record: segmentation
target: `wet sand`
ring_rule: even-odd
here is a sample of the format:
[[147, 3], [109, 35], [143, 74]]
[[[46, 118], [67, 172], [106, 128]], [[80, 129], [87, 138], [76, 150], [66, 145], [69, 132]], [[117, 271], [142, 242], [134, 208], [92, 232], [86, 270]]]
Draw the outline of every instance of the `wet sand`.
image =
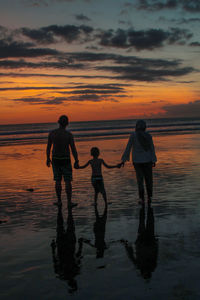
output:
[[[199, 276], [200, 254], [200, 190], [199, 186], [200, 170], [200, 135], [196, 134], [153, 136], [159, 163], [154, 170], [154, 197], [151, 211], [145, 207], [145, 213], [138, 204], [137, 188], [134, 170], [130, 162], [121, 169], [103, 169], [104, 178], [109, 204], [106, 212], [101, 198], [96, 211], [93, 205], [93, 190], [90, 182], [91, 172], [89, 168], [82, 170], [73, 170], [73, 199], [78, 203], [78, 207], [72, 210], [72, 214], [68, 214], [64, 189], [62, 213], [52, 204], [56, 199], [52, 177], [52, 171], [45, 166], [45, 145], [26, 145], [0, 148], [1, 171], [0, 176], [0, 218], [1, 222], [0, 251], [1, 274], [0, 293], [2, 300], [19, 299], [50, 299], [54, 300], [71, 299], [91, 299], [106, 300], [137, 299], [200, 300]], [[106, 162], [111, 164], [120, 162], [121, 155], [128, 138], [77, 142], [81, 164], [90, 158], [89, 151], [92, 146], [100, 147], [102, 157]], [[56, 249], [53, 242], [57, 239], [58, 245]]]

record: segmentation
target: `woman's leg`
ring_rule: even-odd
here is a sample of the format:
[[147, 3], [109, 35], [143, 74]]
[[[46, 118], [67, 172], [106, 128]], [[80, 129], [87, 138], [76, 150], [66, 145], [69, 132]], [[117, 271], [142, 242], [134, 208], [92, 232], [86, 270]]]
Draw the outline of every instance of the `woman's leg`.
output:
[[137, 181], [138, 187], [139, 198], [141, 199], [142, 203], [144, 203], [144, 179], [143, 164], [139, 163], [134, 163], [134, 169], [135, 167]]
[[146, 187], [148, 199], [148, 202], [151, 203], [151, 200], [153, 192], [153, 180], [152, 167], [152, 163], [150, 162], [151, 163], [146, 163], [144, 166], [144, 174]]

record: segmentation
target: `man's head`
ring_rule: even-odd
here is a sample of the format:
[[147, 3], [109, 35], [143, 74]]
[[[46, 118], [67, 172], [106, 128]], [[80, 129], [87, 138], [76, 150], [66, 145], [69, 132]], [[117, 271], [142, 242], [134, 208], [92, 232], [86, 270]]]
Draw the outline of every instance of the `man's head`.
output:
[[69, 123], [68, 118], [66, 115], [61, 115], [59, 118], [58, 122], [60, 126], [65, 128], [68, 124]]

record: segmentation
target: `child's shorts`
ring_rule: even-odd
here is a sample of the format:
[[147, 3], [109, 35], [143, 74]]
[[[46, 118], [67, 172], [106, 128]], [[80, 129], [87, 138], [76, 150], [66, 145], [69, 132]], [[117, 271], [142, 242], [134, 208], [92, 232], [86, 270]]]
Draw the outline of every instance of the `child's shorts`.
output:
[[70, 158], [56, 159], [58, 158], [52, 158], [52, 167], [54, 176], [54, 180], [57, 181], [61, 181], [63, 176], [64, 180], [65, 181], [72, 181], [72, 169], [71, 162]]
[[101, 193], [105, 191], [104, 185], [103, 178], [102, 176], [95, 176], [97, 177], [93, 176], [95, 177], [92, 176], [91, 180], [92, 184], [93, 188], [94, 186], [95, 192], [99, 192]]

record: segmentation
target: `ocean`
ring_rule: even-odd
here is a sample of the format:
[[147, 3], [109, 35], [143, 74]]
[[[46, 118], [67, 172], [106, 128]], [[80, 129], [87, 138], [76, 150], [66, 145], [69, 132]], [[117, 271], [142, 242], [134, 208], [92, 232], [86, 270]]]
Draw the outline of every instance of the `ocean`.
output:
[[[0, 125], [0, 266], [0, 300], [22, 299], [55, 300], [71, 299], [76, 300], [120, 300], [124, 299], [153, 300], [157, 299], [170, 300], [200, 300], [199, 278], [200, 246], [200, 119], [182, 119], [161, 119], [147, 120], [148, 130], [152, 133], [158, 162], [153, 170], [154, 190], [151, 209], [146, 206], [144, 212], [138, 202], [138, 193], [135, 172], [131, 162], [127, 162], [124, 167], [113, 169], [103, 168], [104, 183], [109, 204], [106, 211], [101, 195], [98, 200], [98, 207], [94, 206], [94, 192], [91, 183], [91, 167], [78, 170], [73, 169], [72, 194], [73, 201], [79, 204], [72, 210], [72, 214], [68, 213], [66, 196], [63, 182], [62, 198], [63, 204], [61, 211], [53, 204], [56, 200], [52, 169], [46, 166], [46, 144], [48, 132], [58, 126], [54, 123], [44, 124]], [[81, 166], [90, 159], [90, 148], [95, 146], [100, 149], [100, 156], [110, 165], [119, 163], [128, 140], [129, 133], [134, 130], [135, 120], [109, 120], [111, 121], [79, 122], [71, 123], [69, 128], [75, 136], [75, 141]], [[141, 232], [146, 232], [141, 240]]]
[[[136, 120], [109, 120], [105, 121], [99, 121], [77, 122], [71, 122], [68, 128], [74, 135], [78, 139], [88, 138], [92, 139], [93, 138], [118, 137], [127, 135], [134, 130]], [[34, 124], [24, 124], [4, 125], [0, 125], [0, 146], [5, 145], [19, 144], [30, 143], [41, 143], [45, 141], [50, 130], [57, 128], [57, 124], [53, 123], [36, 123]], [[194, 132], [200, 132], [200, 118], [172, 118], [170, 119], [147, 119], [148, 132], [160, 134], [166, 134]]]

